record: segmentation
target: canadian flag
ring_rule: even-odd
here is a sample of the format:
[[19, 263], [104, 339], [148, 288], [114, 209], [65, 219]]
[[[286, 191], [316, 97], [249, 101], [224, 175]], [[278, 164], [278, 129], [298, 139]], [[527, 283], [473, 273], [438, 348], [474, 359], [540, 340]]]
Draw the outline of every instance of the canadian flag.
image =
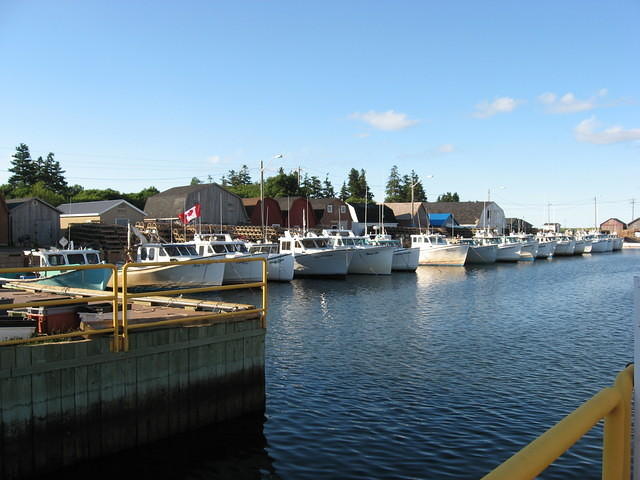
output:
[[201, 207], [199, 203], [195, 203], [193, 207], [178, 215], [183, 224], [188, 224], [192, 220], [201, 216]]

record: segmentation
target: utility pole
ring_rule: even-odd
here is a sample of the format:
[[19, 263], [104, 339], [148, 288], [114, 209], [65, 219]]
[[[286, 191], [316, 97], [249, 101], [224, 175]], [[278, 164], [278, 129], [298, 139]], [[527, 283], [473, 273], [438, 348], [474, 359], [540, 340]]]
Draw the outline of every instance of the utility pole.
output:
[[596, 230], [596, 231], [598, 230], [597, 219], [597, 197], [594, 196], [594, 227]]
[[635, 204], [635, 199], [631, 199], [632, 211], [631, 220], [632, 222], [635, 218], [634, 210]]
[[548, 222], [546, 223], [550, 224], [551, 223], [550, 220], [550, 212], [551, 204], [552, 203], [548, 202]]

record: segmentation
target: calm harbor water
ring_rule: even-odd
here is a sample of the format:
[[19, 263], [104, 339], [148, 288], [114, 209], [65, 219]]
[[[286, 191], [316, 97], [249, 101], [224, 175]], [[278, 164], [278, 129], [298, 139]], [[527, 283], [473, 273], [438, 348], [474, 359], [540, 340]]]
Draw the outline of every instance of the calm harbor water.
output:
[[[602, 388], [632, 359], [632, 278], [640, 272], [640, 251], [627, 251], [522, 263], [460, 268], [420, 267], [415, 274], [397, 273], [387, 277], [350, 276], [345, 280], [295, 280], [289, 284], [270, 284], [270, 305], [266, 352], [267, 415], [215, 427], [117, 458], [132, 465], [130, 472], [138, 478], [225, 479], [478, 479]], [[601, 429], [594, 429], [540, 478], [600, 479]], [[90, 464], [91, 474], [113, 475], [114, 460]], [[249, 292], [224, 297], [236, 301], [254, 299]], [[74, 469], [79, 479], [87, 469]]]

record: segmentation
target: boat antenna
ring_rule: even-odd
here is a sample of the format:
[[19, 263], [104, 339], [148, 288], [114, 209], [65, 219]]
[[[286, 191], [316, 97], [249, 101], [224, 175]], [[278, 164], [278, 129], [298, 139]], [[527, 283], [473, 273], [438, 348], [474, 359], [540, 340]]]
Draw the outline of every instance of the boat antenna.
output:
[[366, 185], [365, 188], [365, 200], [364, 219], [364, 234], [366, 237], [367, 233], [367, 214], [368, 206], [367, 202], [368, 198], [368, 185]]
[[222, 218], [223, 214], [222, 201], [222, 193], [220, 193], [220, 232], [222, 235], [222, 228], [223, 222]]

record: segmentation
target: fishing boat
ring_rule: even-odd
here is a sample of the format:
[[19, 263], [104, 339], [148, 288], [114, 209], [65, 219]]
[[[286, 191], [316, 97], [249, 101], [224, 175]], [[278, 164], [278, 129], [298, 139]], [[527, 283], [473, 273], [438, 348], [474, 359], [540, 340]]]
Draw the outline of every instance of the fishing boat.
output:
[[553, 256], [555, 251], [556, 245], [556, 241], [548, 237], [544, 236], [538, 236], [537, 241], [538, 239], [538, 251], [535, 258], [542, 259], [549, 258]]
[[265, 255], [267, 259], [267, 276], [269, 281], [287, 282], [292, 280], [294, 276], [294, 257], [292, 253], [279, 253], [279, 244], [275, 243], [251, 243], [247, 242], [246, 245], [250, 253], [253, 253]]
[[[250, 252], [244, 242], [237, 240], [233, 240], [229, 234], [194, 234], [194, 244], [198, 255], [202, 257], [221, 256], [228, 259], [246, 259], [265, 258], [263, 254]], [[247, 261], [241, 262], [225, 263], [223, 280], [223, 284], [253, 283], [262, 281], [262, 261]]]
[[556, 247], [554, 252], [554, 256], [570, 256], [574, 255], [576, 242], [573, 238], [566, 235], [549, 235], [549, 238], [553, 239], [556, 243]]
[[584, 236], [585, 239], [591, 242], [591, 248], [590, 253], [596, 253], [611, 252], [613, 248], [613, 243], [611, 239], [606, 236], [608, 235], [593, 231], [595, 232], [590, 232]]
[[[79, 288], [95, 290], [105, 290], [112, 275], [112, 270], [108, 268], [99, 268], [97, 269], [59, 270], [35, 272], [29, 273], [3, 274], [2, 282], [18, 281], [33, 284], [72, 288]], [[24, 252], [28, 265], [34, 267], [55, 267], [66, 266], [95, 265], [103, 263], [99, 250], [79, 248], [74, 248], [72, 242], [69, 249], [50, 248], [46, 249], [33, 249]]]
[[496, 262], [498, 250], [497, 245], [493, 244], [481, 244], [477, 239], [469, 238], [460, 239], [459, 243], [463, 245], [469, 245], [469, 251], [466, 260], [466, 264], [490, 264]]
[[469, 249], [469, 245], [452, 244], [447, 241], [447, 238], [440, 234], [427, 233], [429, 234], [417, 234], [411, 235], [411, 246], [419, 249], [419, 265], [462, 266], [465, 264]]
[[367, 243], [365, 236], [356, 236], [351, 230], [344, 230], [333, 229], [322, 231], [322, 236], [328, 239], [330, 245], [337, 249], [341, 249], [345, 248], [351, 251], [352, 257], [349, 265], [348, 274], [387, 275], [391, 274], [393, 262], [393, 254], [396, 247], [388, 245], [374, 245]]
[[[200, 260], [225, 259], [224, 254], [214, 255], [205, 258], [197, 254], [194, 244], [182, 243], [144, 243], [137, 247], [137, 263], [172, 262], [171, 265], [136, 266], [127, 268], [127, 287], [135, 288], [140, 287], [174, 287], [217, 286], [222, 285], [225, 267], [225, 263], [193, 264], [184, 264], [183, 261]], [[118, 285], [122, 287], [122, 270], [118, 271]], [[108, 286], [113, 289], [112, 280]]]
[[419, 248], [407, 248], [403, 247], [399, 239], [393, 239], [389, 234], [376, 234], [370, 236], [366, 241], [372, 245], [390, 246], [394, 247], [392, 262], [392, 271], [414, 271], [417, 269], [419, 262]]
[[294, 257], [294, 277], [331, 277], [342, 278], [347, 275], [352, 254], [349, 250], [341, 248], [333, 248], [329, 243], [328, 238], [320, 237], [310, 232], [305, 235], [291, 235], [290, 231], [285, 231], [284, 236], [279, 238], [280, 253], [292, 253]]
[[521, 243], [520, 260], [529, 261], [535, 260], [538, 252], [538, 241], [531, 235], [523, 233], [512, 233], [511, 235], [503, 237], [503, 242], [507, 244], [512, 243]]
[[479, 241], [482, 245], [495, 244], [497, 248], [496, 255], [496, 262], [518, 262], [521, 258], [520, 251], [521, 253], [522, 244], [518, 242], [508, 242], [504, 241], [503, 237], [499, 237], [487, 232], [476, 234], [475, 239]]

